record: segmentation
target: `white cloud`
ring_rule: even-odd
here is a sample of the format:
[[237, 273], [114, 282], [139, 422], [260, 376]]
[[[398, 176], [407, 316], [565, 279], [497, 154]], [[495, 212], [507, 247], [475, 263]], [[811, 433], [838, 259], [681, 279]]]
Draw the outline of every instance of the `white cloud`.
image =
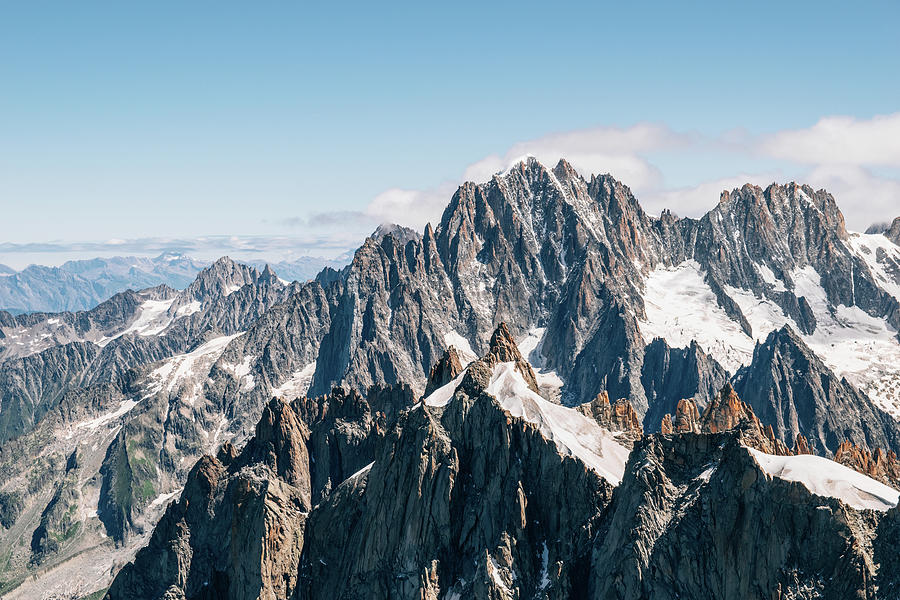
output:
[[381, 193], [372, 200], [366, 208], [365, 213], [376, 224], [385, 222], [402, 224], [421, 230], [428, 221], [436, 225], [456, 188], [455, 184], [445, 183], [436, 188], [421, 190], [393, 188]]
[[838, 205], [842, 209], [848, 229], [862, 231], [873, 223], [888, 221], [900, 215], [900, 181], [878, 176], [861, 167], [849, 165], [823, 165], [815, 168], [807, 176], [805, 180], [816, 189], [824, 188], [833, 195]]
[[844, 116], [835, 116], [823, 118], [810, 128], [782, 131], [766, 137], [761, 142], [759, 147], [762, 153], [769, 156], [805, 164], [820, 165], [900, 166], [900, 112], [889, 115], [877, 116], [870, 119], [860, 119]]

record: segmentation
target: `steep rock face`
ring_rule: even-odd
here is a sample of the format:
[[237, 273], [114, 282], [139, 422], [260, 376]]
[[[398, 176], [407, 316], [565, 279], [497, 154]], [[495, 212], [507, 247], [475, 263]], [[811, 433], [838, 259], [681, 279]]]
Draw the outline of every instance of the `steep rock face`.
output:
[[339, 484], [374, 460], [382, 443], [394, 425], [401, 411], [412, 406], [415, 400], [414, 391], [408, 386], [372, 386], [365, 398], [353, 390], [347, 391], [341, 388], [334, 388], [329, 396], [314, 399], [298, 398], [293, 404], [295, 410], [303, 421], [311, 427], [308, 445], [310, 455], [314, 458], [310, 466], [313, 503], [317, 504], [330, 494]]
[[[891, 298], [868, 278], [863, 277], [858, 285], [851, 286], [849, 274], [852, 270], [869, 272], [862, 261], [851, 254], [847, 245], [848, 236], [842, 216], [832, 196], [828, 193], [792, 183], [787, 185], [772, 185], [764, 189], [750, 185], [723, 194], [718, 206], [697, 222], [695, 257], [720, 286], [729, 285], [750, 290], [778, 304], [787, 316], [791, 316], [805, 334], [815, 329], [815, 320], [803, 306], [800, 292], [793, 289], [791, 272], [811, 265], [821, 277], [821, 282], [831, 304], [858, 305], [871, 314], [883, 315]], [[783, 291], [761, 274], [760, 265], [770, 270], [777, 280], [787, 282], [788, 291]]]
[[98, 348], [92, 344], [72, 343], [38, 354], [5, 363], [0, 371], [0, 443], [27, 432], [64, 394], [69, 387], [77, 386], [81, 381], [82, 375], [97, 356]]
[[625, 435], [616, 436], [620, 442], [632, 443], [643, 435], [643, 431], [640, 422], [634, 409], [630, 402], [624, 398], [619, 399], [611, 405], [607, 392], [602, 392], [591, 402], [577, 406], [577, 410], [583, 414], [594, 419], [602, 427], [613, 432], [620, 432]]
[[674, 414], [682, 399], [691, 399], [697, 408], [702, 410], [717, 393], [728, 379], [727, 372], [694, 341], [688, 348], [670, 348], [664, 339], [656, 338], [646, 348], [642, 368], [641, 381], [647, 396], [649, 408], [644, 418], [644, 428], [649, 432], [655, 431], [664, 414]]
[[40, 524], [33, 534], [31, 542], [32, 562], [39, 565], [45, 556], [56, 552], [61, 544], [65, 543], [76, 534], [81, 524], [78, 518], [79, 506], [82, 500], [82, 495], [78, 485], [77, 464], [77, 452], [73, 452], [67, 462], [64, 478], [58, 485], [50, 501], [41, 513]]
[[735, 390], [752, 408], [762, 421], [772, 425], [776, 436], [781, 442], [790, 443], [799, 433], [808, 439], [810, 450], [819, 455], [833, 455], [840, 443], [846, 439], [857, 445], [871, 448], [900, 449], [900, 432], [894, 419], [873, 405], [871, 401], [845, 381], [837, 379], [820, 360], [788, 326], [770, 334], [764, 343], [755, 347], [753, 363], [735, 376], [734, 383]]
[[594, 540], [590, 598], [636, 599], [641, 598], [877, 598], [870, 542], [876, 536], [870, 515], [858, 512], [833, 499], [812, 495], [802, 485], [767, 476], [730, 433], [709, 435], [649, 436], [637, 444], [629, 460], [625, 479], [615, 494], [608, 521]]
[[272, 600], [289, 597], [295, 589], [303, 540], [303, 525], [311, 507], [309, 465], [305, 442], [307, 431], [289, 406], [281, 401], [272, 401], [264, 411], [255, 436], [239, 456], [232, 458], [228, 452], [221, 452], [219, 458], [205, 457], [192, 469], [180, 501], [171, 504], [151, 537], [149, 545], [138, 553], [134, 563], [123, 568], [107, 594], [107, 598], [178, 598], [197, 599], [258, 597]]
[[576, 597], [587, 589], [586, 552], [603, 506], [607, 503], [613, 488], [578, 461], [564, 458], [535, 429], [505, 415], [488, 395], [473, 397], [457, 391], [457, 397], [443, 409], [422, 406], [407, 413], [372, 466], [347, 480], [310, 516], [303, 573], [305, 592], [300, 598], [401, 597], [440, 597], [505, 598], [541, 596], [552, 598]]

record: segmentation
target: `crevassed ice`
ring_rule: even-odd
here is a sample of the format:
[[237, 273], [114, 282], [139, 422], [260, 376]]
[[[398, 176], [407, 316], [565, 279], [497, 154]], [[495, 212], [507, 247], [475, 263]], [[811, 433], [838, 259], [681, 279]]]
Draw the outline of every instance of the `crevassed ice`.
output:
[[661, 266], [651, 271], [646, 280], [644, 297], [646, 320], [638, 321], [645, 343], [650, 343], [654, 338], [661, 337], [672, 347], [688, 347], [693, 339], [728, 370], [733, 373], [742, 365], [747, 363], [752, 356], [755, 341], [745, 334], [738, 323], [732, 320], [718, 304], [715, 295], [704, 280], [704, 274], [696, 261], [688, 260], [674, 267]]
[[806, 298], [818, 323], [811, 335], [801, 334], [798, 326], [772, 301], [756, 296], [752, 291], [726, 286], [725, 291], [737, 304], [752, 327], [753, 337], [747, 335], [720, 307], [698, 264], [691, 259], [675, 267], [657, 267], [647, 278], [644, 295], [646, 319], [638, 323], [646, 343], [660, 336], [672, 347], [687, 347], [693, 339], [709, 354], [732, 373], [751, 361], [755, 343], [764, 341], [769, 333], [788, 324], [838, 377], [845, 377], [864, 392], [885, 411], [900, 419], [900, 346], [896, 332], [884, 319], [871, 316], [858, 307], [839, 305], [832, 311], [818, 273], [810, 266], [792, 271], [789, 276], [795, 282], [794, 293]]

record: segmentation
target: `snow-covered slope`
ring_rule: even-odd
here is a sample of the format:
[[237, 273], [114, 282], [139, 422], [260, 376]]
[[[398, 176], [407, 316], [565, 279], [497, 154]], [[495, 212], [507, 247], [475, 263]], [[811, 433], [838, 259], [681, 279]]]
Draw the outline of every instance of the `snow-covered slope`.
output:
[[[544, 437], [554, 442], [561, 454], [576, 457], [612, 484], [617, 485], [622, 479], [629, 450], [615, 441], [612, 434], [602, 428], [595, 422], [574, 409], [550, 402], [530, 389], [522, 376], [517, 370], [514, 362], [498, 363], [494, 368], [489, 385], [485, 391], [496, 399], [499, 405], [513, 416], [537, 425]], [[423, 402], [429, 406], [442, 407], [448, 403], [465, 376], [466, 370], [453, 380], [431, 393]]]
[[821, 496], [833, 497], [854, 508], [862, 510], [869, 509], [886, 511], [896, 506], [900, 497], [900, 492], [858, 472], [825, 458], [811, 455], [787, 456], [777, 456], [765, 454], [754, 449], [747, 448], [757, 463], [768, 475], [790, 481], [800, 482], [811, 492]]
[[[687, 347], [693, 339], [732, 373], [752, 360], [755, 343], [764, 341], [769, 333], [788, 324], [798, 332], [802, 329], [778, 304], [747, 289], [725, 286], [725, 291], [737, 305], [751, 326], [751, 337], [719, 305], [715, 295], [704, 279], [705, 274], [694, 260], [690, 260], [671, 268], [661, 266], [650, 272], [646, 280], [644, 298], [646, 319], [639, 322], [643, 337], [648, 343], [659, 336], [673, 347]], [[884, 318], [872, 316], [857, 306], [831, 305], [823, 288], [820, 275], [811, 265], [790, 272], [790, 283], [777, 280], [770, 269], [759, 267], [771, 285], [790, 290], [809, 304], [816, 321], [815, 331], [801, 335], [803, 340], [839, 378], [844, 377], [865, 393], [884, 410], [900, 418], [900, 343], [897, 332]], [[865, 247], [860, 239], [880, 236], [859, 236], [852, 239], [858, 247]], [[894, 289], [885, 281], [884, 290], [890, 292]], [[865, 243], [877, 248], [876, 242], [866, 239]]]
[[647, 344], [655, 338], [663, 338], [672, 347], [688, 347], [693, 339], [708, 353], [712, 355], [727, 369], [733, 373], [742, 365], [747, 363], [752, 355], [754, 340], [745, 334], [738, 323], [732, 320], [717, 303], [716, 296], [704, 280], [704, 274], [696, 260], [689, 260], [673, 267], [659, 266], [650, 272], [645, 282], [645, 292], [644, 299], [646, 319], [639, 321], [642, 335]]

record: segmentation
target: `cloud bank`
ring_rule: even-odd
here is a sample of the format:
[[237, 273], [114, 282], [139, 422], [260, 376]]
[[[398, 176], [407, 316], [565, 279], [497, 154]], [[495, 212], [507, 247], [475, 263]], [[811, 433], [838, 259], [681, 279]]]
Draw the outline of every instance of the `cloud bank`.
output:
[[[598, 127], [555, 134], [516, 143], [502, 153], [490, 155], [468, 165], [457, 181], [445, 182], [428, 189], [390, 189], [375, 197], [360, 214], [372, 223], [391, 221], [419, 229], [427, 222], [436, 222], [457, 185], [465, 181], [483, 182], [528, 154], [551, 167], [563, 157], [584, 176], [609, 173], [630, 187], [647, 212], [657, 214], [665, 207], [682, 216], [700, 216], [715, 206], [721, 192], [750, 183], [762, 186], [775, 182], [795, 181], [826, 189], [834, 195], [851, 229], [863, 230], [872, 222], [890, 220], [900, 214], [900, 113], [864, 119], [840, 116], [823, 118], [810, 127], [755, 136], [743, 130], [732, 130], [716, 136], [677, 131], [663, 124], [641, 123], [628, 128]], [[673, 185], [685, 164], [702, 175], [691, 185]], [[745, 170], [747, 165], [762, 165], [759, 170]]]

